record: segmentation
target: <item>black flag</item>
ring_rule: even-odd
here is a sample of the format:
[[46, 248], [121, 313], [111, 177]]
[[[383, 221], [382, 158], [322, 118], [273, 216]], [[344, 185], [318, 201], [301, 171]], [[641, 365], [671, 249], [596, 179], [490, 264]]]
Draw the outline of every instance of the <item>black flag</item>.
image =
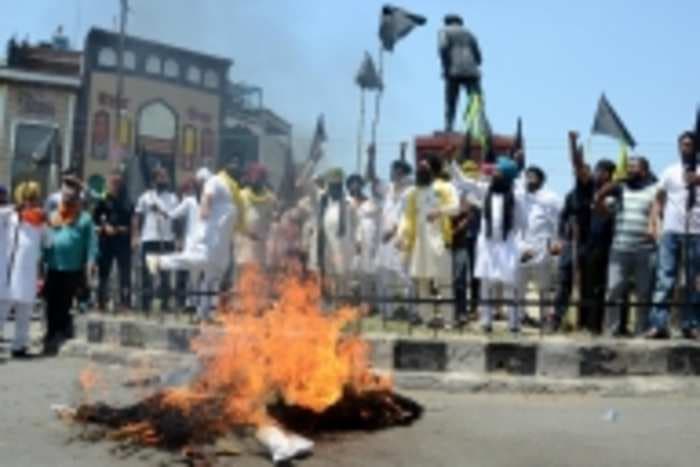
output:
[[376, 90], [381, 90], [383, 86], [382, 80], [372, 59], [371, 55], [367, 52], [365, 52], [364, 58], [355, 78], [356, 83], [363, 89]]
[[[518, 117], [517, 121], [515, 138], [514, 139], [512, 149], [512, 157], [517, 159], [516, 161], [521, 169], [525, 169], [524, 168], [526, 164], [524, 143], [522, 123], [522, 118]], [[518, 153], [522, 151], [522, 155]]]
[[622, 121], [609, 102], [603, 93], [599, 101], [592, 128], [592, 133], [609, 136], [623, 143], [633, 149], [636, 145], [635, 140], [627, 129]]
[[322, 114], [318, 117], [314, 134], [310, 149], [309, 158], [314, 164], [318, 162], [323, 156], [323, 143], [327, 142], [327, 137], [325, 127], [325, 122], [324, 115]]
[[383, 46], [386, 51], [392, 52], [396, 43], [410, 33], [414, 27], [424, 25], [427, 21], [425, 17], [414, 13], [409, 12], [401, 8], [389, 5], [385, 5], [382, 9], [380, 23], [379, 36]]

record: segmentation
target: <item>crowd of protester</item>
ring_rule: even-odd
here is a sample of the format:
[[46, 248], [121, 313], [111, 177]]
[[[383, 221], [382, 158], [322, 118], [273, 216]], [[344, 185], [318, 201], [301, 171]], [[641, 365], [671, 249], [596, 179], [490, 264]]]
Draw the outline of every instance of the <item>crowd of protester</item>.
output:
[[[43, 198], [38, 182], [24, 181], [12, 193], [0, 186], [0, 338], [4, 338], [4, 324], [11, 311], [16, 323], [11, 352], [17, 358], [28, 356], [30, 320], [37, 301], [43, 298], [46, 320], [43, 352], [52, 356], [73, 333], [72, 307], [89, 308], [92, 291], [97, 309], [150, 311], [157, 296], [161, 310], [190, 309], [197, 321], [212, 321], [219, 299], [231, 292], [237, 276], [249, 266], [266, 271], [294, 262], [306, 273], [321, 278], [331, 297], [359, 296], [386, 319], [406, 319], [416, 325], [430, 322], [438, 309], [444, 326], [463, 327], [475, 319], [488, 334], [499, 311], [506, 311], [510, 332], [519, 333], [523, 325], [535, 325], [555, 333], [567, 323], [573, 292], [577, 291], [575, 325], [595, 334], [670, 338], [669, 314], [675, 300], [679, 305], [681, 334], [688, 339], [700, 338], [700, 203], [696, 202], [700, 173], [692, 170], [696, 147], [693, 133], [685, 132], [678, 139], [680, 159], [656, 177], [644, 156], [630, 156], [623, 169], [605, 158], [592, 167], [573, 156], [574, 187], [562, 198], [546, 187], [547, 175], [539, 166], [524, 167], [522, 151], [498, 157], [489, 169], [442, 154], [420, 159], [415, 170], [402, 158], [391, 163], [389, 181], [334, 169], [313, 177], [308, 170], [296, 181], [297, 197], [279, 201], [268, 184], [267, 168], [257, 162], [244, 166], [238, 158], [215, 174], [203, 167], [174, 193], [166, 170], [155, 168], [150, 176], [153, 185], [133, 201], [128, 197], [123, 171], [113, 170], [104, 193], [94, 196], [71, 169], [63, 173], [61, 190]], [[140, 290], [132, 290], [133, 270], [141, 271]], [[112, 279], [115, 262], [118, 280]]]

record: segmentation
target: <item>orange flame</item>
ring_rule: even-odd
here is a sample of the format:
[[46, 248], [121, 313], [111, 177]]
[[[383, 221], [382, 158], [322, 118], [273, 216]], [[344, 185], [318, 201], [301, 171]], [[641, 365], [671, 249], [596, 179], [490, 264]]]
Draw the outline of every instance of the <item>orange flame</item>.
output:
[[80, 373], [78, 380], [84, 396], [85, 402], [90, 402], [96, 392], [105, 393], [107, 386], [103, 376], [95, 366], [91, 364]]
[[[203, 370], [190, 387], [171, 390], [164, 396], [165, 403], [187, 410], [198, 399], [214, 398], [222, 400], [226, 418], [233, 424], [248, 424], [259, 425], [271, 422], [266, 411], [267, 404], [279, 400], [320, 413], [340, 400], [344, 391], [348, 389], [361, 393], [368, 390], [389, 389], [391, 385], [390, 379], [377, 376], [370, 371], [368, 344], [359, 337], [346, 332], [352, 322], [359, 317], [357, 310], [345, 307], [329, 313], [321, 309], [320, 291], [317, 283], [287, 277], [272, 286], [263, 275], [250, 269], [241, 278], [238, 288], [240, 295], [235, 302], [235, 309], [220, 310], [221, 329], [204, 328], [202, 334], [193, 345], [203, 365]], [[265, 292], [269, 289], [278, 298], [269, 304]]]

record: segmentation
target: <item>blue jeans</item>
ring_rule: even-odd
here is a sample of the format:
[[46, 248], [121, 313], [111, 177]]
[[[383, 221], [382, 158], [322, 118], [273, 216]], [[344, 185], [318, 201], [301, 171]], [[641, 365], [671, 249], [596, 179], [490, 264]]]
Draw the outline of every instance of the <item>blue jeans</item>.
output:
[[[672, 297], [673, 290], [675, 286], [679, 271], [685, 273], [684, 267], [687, 267], [688, 281], [689, 290], [684, 291], [681, 297], [681, 301], [690, 301], [682, 307], [681, 320], [681, 329], [686, 330], [697, 329], [700, 323], [700, 235], [696, 234], [688, 235], [673, 233], [663, 233], [659, 247], [656, 285], [653, 300], [656, 304], [650, 315], [650, 326], [659, 330], [668, 330], [669, 305], [660, 302], [668, 302]], [[681, 264], [682, 250], [687, 240], [687, 248], [686, 265]]]

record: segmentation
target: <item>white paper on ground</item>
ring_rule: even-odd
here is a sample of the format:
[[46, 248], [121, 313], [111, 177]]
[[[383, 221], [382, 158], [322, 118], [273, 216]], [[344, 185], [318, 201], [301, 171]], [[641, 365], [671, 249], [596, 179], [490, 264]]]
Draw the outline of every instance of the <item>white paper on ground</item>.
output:
[[290, 460], [302, 455], [309, 454], [312, 450], [314, 445], [312, 441], [294, 433], [286, 433], [278, 427], [270, 425], [259, 428], [256, 433], [256, 438], [269, 452], [274, 463], [276, 463]]

